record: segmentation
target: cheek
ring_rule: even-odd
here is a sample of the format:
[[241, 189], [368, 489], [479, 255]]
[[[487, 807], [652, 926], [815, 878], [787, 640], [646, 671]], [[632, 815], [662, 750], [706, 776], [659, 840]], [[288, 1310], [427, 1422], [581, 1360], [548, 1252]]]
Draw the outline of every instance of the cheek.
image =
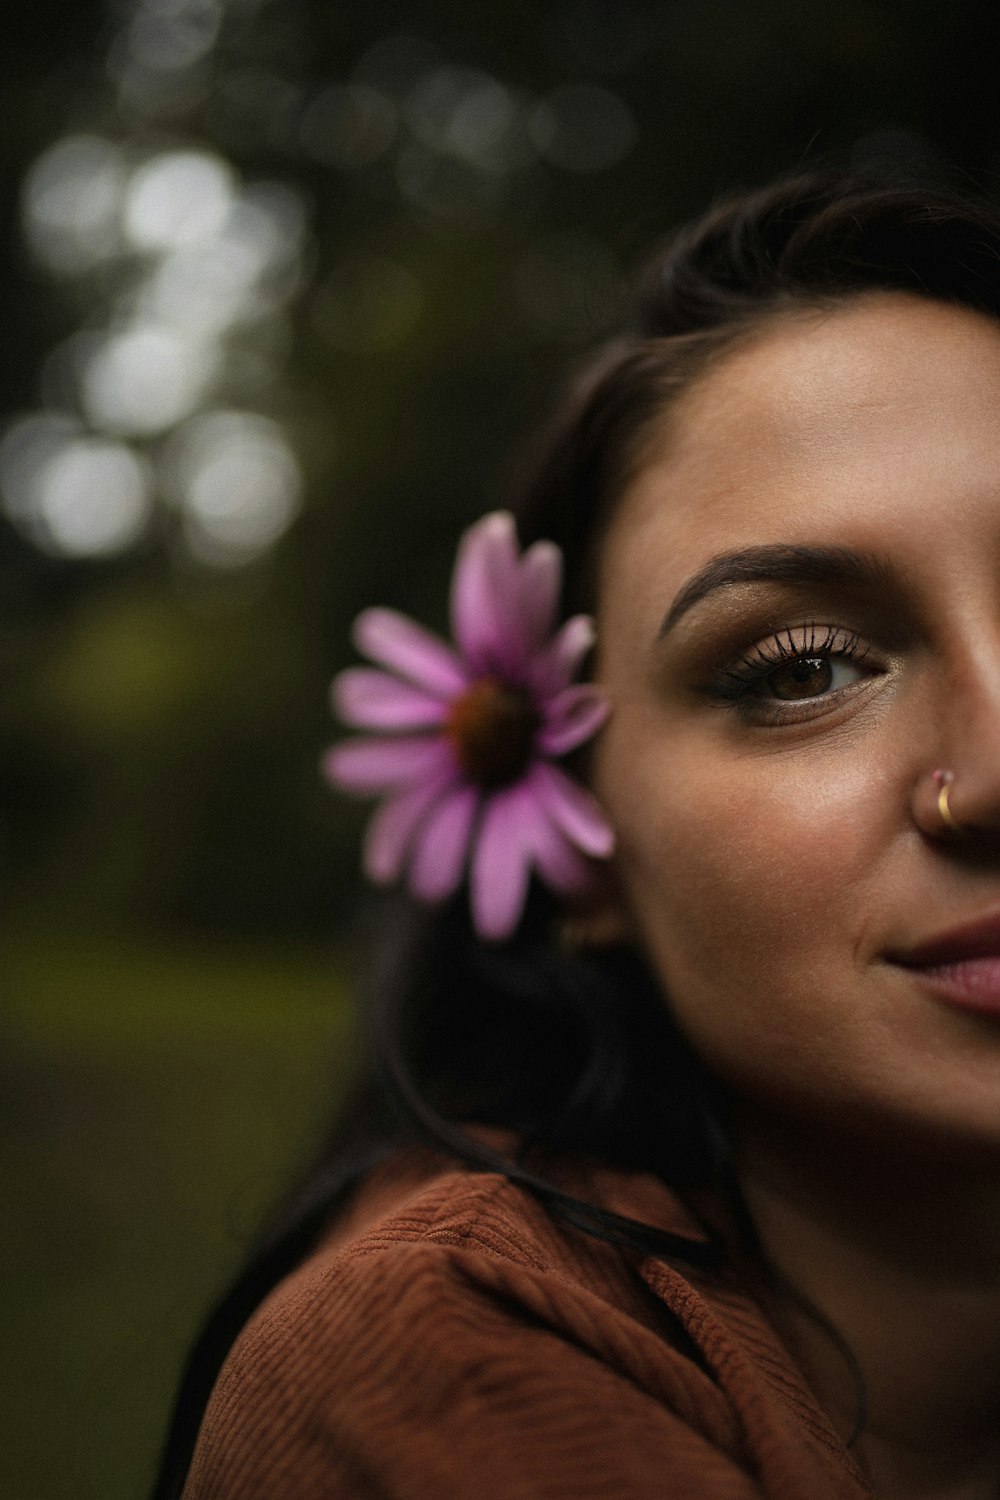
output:
[[[836, 1002], [856, 970], [856, 954], [864, 936], [865, 885], [872, 868], [870, 775], [850, 758], [817, 766], [809, 755], [713, 755], [703, 742], [687, 745], [663, 733], [636, 754], [641, 739], [623, 722], [614, 727], [634, 753], [617, 758], [612, 736], [601, 767], [604, 797], [619, 833], [619, 872], [640, 936], [682, 1026], [705, 1057], [721, 1069], [756, 1067], [761, 1058], [814, 1047], [819, 1034], [837, 1026]], [[610, 775], [614, 762], [629, 769], [625, 775]]]

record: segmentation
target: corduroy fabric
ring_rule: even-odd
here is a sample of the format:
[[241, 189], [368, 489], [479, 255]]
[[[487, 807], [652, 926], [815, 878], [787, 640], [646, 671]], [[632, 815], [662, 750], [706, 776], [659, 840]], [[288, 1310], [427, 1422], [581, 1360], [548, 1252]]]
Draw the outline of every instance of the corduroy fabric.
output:
[[[330, 1238], [260, 1306], [225, 1363], [206, 1413], [183, 1500], [749, 1500], [861, 1500], [872, 1493], [753, 1297], [728, 1273], [699, 1272], [621, 1250], [553, 1220], [535, 1200], [500, 1176], [473, 1173], [415, 1157], [377, 1172]], [[565, 1190], [694, 1240], [705, 1233], [674, 1196], [651, 1177], [575, 1167], [564, 1176]]]

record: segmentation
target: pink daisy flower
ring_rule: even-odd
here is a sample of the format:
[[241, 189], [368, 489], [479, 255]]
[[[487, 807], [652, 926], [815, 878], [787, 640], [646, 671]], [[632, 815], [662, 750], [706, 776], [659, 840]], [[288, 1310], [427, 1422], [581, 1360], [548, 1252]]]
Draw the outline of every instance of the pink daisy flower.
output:
[[343, 790], [384, 798], [368, 826], [363, 857], [364, 872], [376, 883], [389, 884], [406, 875], [413, 895], [431, 904], [451, 897], [468, 871], [474, 924], [483, 938], [508, 938], [520, 920], [532, 870], [559, 894], [584, 894], [594, 881], [592, 861], [611, 855], [613, 831], [592, 795], [552, 762], [585, 742], [606, 719], [610, 706], [598, 687], [572, 682], [595, 638], [591, 619], [579, 614], [555, 630], [562, 569], [561, 552], [552, 542], [538, 542], [520, 554], [513, 516], [501, 511], [486, 516], [463, 534], [450, 588], [454, 649], [401, 614], [385, 609], [367, 609], [355, 621], [353, 638], [360, 651], [385, 669], [351, 668], [338, 675], [332, 687], [333, 702], [344, 723], [379, 733], [337, 745], [324, 756], [324, 774]]

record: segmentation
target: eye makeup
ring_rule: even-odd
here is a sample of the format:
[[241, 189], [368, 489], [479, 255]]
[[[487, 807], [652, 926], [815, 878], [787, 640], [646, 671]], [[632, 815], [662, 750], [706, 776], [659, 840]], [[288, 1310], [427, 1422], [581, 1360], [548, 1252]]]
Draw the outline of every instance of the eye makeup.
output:
[[885, 669], [880, 663], [869, 660], [871, 648], [856, 631], [837, 625], [808, 620], [800, 625], [784, 627], [758, 640], [712, 672], [699, 691], [716, 702], [737, 709], [746, 719], [770, 723], [797, 722], [827, 711], [867, 678]]

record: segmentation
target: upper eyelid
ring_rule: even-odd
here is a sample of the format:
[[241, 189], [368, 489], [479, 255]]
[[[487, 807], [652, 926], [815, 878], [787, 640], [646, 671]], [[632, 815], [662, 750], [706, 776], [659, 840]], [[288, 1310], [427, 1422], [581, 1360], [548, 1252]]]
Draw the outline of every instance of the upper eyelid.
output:
[[[855, 657], [862, 653], [867, 654], [871, 647], [863, 643], [859, 632], [848, 627], [810, 621], [798, 626], [782, 627], [756, 639], [725, 664], [730, 669], [741, 663], [751, 666], [754, 653], [760, 653], [760, 664], [769, 666], [800, 657], [843, 654]], [[779, 649], [772, 655], [765, 655], [765, 648], [776, 644]], [[802, 632], [802, 639], [797, 638], [797, 632]]]

